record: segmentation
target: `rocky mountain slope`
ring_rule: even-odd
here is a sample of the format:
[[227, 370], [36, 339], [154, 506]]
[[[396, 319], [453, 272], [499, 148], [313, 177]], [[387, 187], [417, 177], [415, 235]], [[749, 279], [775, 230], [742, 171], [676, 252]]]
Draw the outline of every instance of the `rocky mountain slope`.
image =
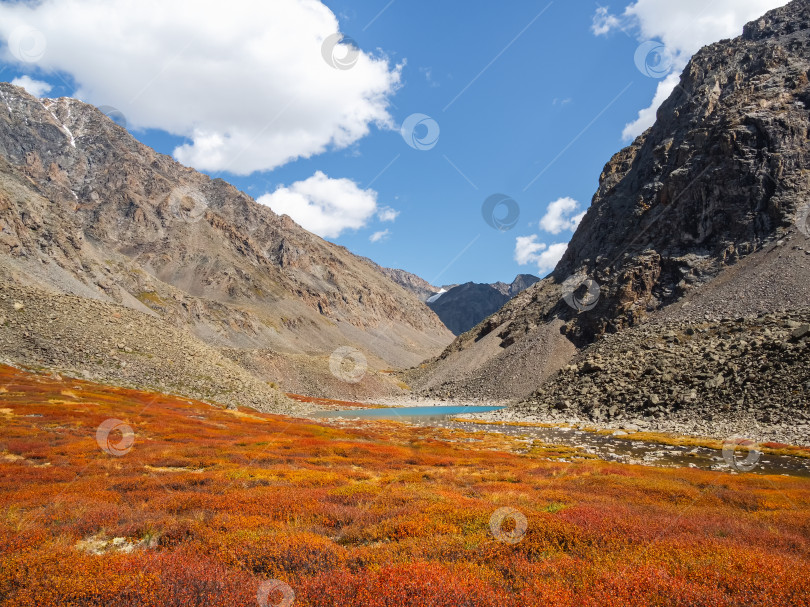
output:
[[456, 335], [464, 333], [501, 308], [507, 301], [539, 280], [539, 278], [526, 274], [522, 274], [517, 276], [511, 284], [500, 282], [492, 284], [483, 284], [470, 282], [453, 287], [437, 296], [428, 299], [427, 304], [439, 317], [446, 326]]
[[528, 400], [488, 418], [574, 422], [590, 422], [632, 430], [652, 430], [721, 438], [737, 435], [792, 444], [807, 444], [810, 433], [810, 411], [807, 406], [810, 387], [810, 308], [777, 314], [772, 313], [707, 321], [656, 320], [606, 337], [580, 353], [550, 381], [546, 382]]
[[524, 399], [569, 362], [579, 349], [604, 335], [641, 324], [694, 294], [700, 305], [678, 310], [681, 320], [694, 321], [699, 308], [716, 317], [796, 310], [810, 300], [810, 283], [805, 254], [810, 183], [810, 116], [810, 1], [797, 0], [747, 25], [740, 38], [718, 42], [699, 51], [688, 64], [675, 91], [658, 111], [656, 124], [608, 161], [600, 177], [600, 185], [565, 254], [553, 274], [509, 301], [502, 310], [459, 337], [439, 356], [409, 373], [409, 381], [428, 395]]
[[441, 287], [435, 287], [420, 277], [404, 270], [378, 267], [382, 273], [401, 286], [414, 294], [431, 308], [455, 336], [467, 331], [498, 310], [510, 299], [541, 279], [530, 274], [520, 274], [510, 283], [498, 282], [489, 284], [468, 282], [460, 285], [445, 285]]
[[31, 367], [88, 379], [103, 379], [116, 385], [151, 389], [161, 393], [177, 394], [227, 406], [249, 406], [268, 413], [305, 414], [308, 408], [285, 397], [272, 382], [262, 380], [180, 327], [156, 322], [154, 317], [114, 303], [53, 292], [25, 285], [2, 272], [3, 286], [0, 297], [0, 359], [5, 363], [24, 363]]
[[[178, 329], [237, 360], [250, 356], [254, 374], [261, 368], [273, 373], [257, 379], [276, 381], [288, 392], [307, 387], [335, 395], [370, 396], [381, 387], [337, 381], [329, 371], [329, 356], [337, 347], [348, 346], [360, 350], [373, 370], [413, 364], [442, 349], [452, 337], [436, 316], [412, 294], [386, 277], [375, 265], [302, 229], [287, 216], [279, 216], [220, 179], [213, 180], [143, 145], [93, 107], [73, 99], [39, 100], [9, 84], [0, 84], [0, 263], [6, 290], [13, 286], [75, 296], [122, 306], [140, 312], [153, 327]], [[35, 336], [41, 349], [50, 338], [47, 333]], [[0, 333], [0, 340], [10, 343], [19, 337]], [[307, 378], [313, 381], [292, 383], [284, 378]], [[26, 363], [26, 348], [15, 351]], [[6, 333], [16, 328], [8, 324], [0, 330]]]
[[511, 283], [497, 282], [491, 285], [500, 292], [511, 298], [538, 282], [541, 279], [536, 276], [529, 274], [518, 274]]
[[380, 271], [393, 281], [417, 296], [423, 302], [440, 290], [432, 285], [422, 278], [412, 273], [399, 269], [385, 268], [381, 267]]

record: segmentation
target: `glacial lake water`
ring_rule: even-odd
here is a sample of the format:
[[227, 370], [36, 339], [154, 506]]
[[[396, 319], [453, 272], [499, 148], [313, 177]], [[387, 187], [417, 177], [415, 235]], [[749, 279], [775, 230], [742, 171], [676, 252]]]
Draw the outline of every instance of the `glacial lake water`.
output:
[[321, 412], [317, 417], [340, 418], [352, 418], [388, 420], [442, 420], [458, 414], [466, 414], [481, 413], [503, 409], [505, 407], [495, 406], [417, 406], [413, 407], [388, 407], [384, 408], [334, 411]]

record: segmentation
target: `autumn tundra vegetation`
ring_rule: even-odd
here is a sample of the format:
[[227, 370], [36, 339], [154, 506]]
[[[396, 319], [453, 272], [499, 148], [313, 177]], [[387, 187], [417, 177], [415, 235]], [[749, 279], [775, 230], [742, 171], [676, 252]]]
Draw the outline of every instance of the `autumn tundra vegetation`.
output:
[[[418, 607], [564, 605], [778, 606], [810, 604], [810, 587], [806, 575], [810, 561], [810, 485], [797, 477], [631, 466], [571, 456], [560, 462], [553, 448], [518, 451], [515, 440], [502, 435], [421, 428], [381, 421], [347, 428], [243, 410], [222, 409], [180, 398], [1, 368], [2, 402], [0, 432], [0, 602], [4, 607], [129, 605], [134, 606], [257, 605], [265, 605]], [[103, 443], [100, 428], [110, 432]]]

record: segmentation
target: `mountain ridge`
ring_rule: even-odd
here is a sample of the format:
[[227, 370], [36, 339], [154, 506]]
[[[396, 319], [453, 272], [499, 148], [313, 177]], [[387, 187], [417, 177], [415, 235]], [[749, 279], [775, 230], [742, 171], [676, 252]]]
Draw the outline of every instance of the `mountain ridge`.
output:
[[[507, 303], [501, 310], [454, 341], [442, 354], [408, 373], [408, 381], [427, 396], [522, 400], [565, 366], [575, 353], [603, 335], [636, 326], [690, 295], [716, 302], [705, 313], [720, 316], [718, 289], [746, 293], [745, 299], [721, 304], [741, 315], [797, 308], [808, 295], [801, 231], [794, 226], [810, 189], [805, 173], [810, 169], [808, 126], [810, 55], [810, 3], [796, 0], [747, 25], [742, 36], [704, 47], [691, 58], [675, 90], [660, 108], [654, 125], [606, 163], [591, 204], [554, 272]], [[748, 287], [762, 282], [729, 270], [750, 256], [757, 273], [778, 267], [769, 290], [754, 290]], [[769, 255], [781, 238], [798, 239], [787, 252]], [[796, 264], [786, 268], [773, 260], [789, 254]]]
[[511, 284], [500, 282], [490, 284], [469, 282], [454, 286], [437, 293], [427, 300], [427, 304], [439, 317], [446, 326], [456, 335], [466, 332], [497, 311], [510, 299], [541, 279], [528, 274], [518, 274]]
[[[364, 383], [344, 383], [330, 374], [327, 361], [334, 350], [347, 345], [363, 352], [372, 370], [415, 363], [450, 341], [451, 335], [432, 312], [413, 295], [381, 274], [372, 264], [304, 230], [285, 215], [280, 217], [221, 179], [212, 179], [144, 146], [94, 107], [70, 98], [38, 100], [21, 89], [0, 83], [0, 262], [18, 279], [61, 292], [123, 305], [187, 330], [204, 342], [216, 348], [245, 349], [261, 359], [255, 367], [275, 368], [281, 376], [265, 378], [280, 383], [288, 392], [308, 388], [353, 396], [364, 395]], [[288, 370], [292, 376], [317, 378], [303, 384], [283, 382]], [[385, 390], [399, 390], [393, 382]]]

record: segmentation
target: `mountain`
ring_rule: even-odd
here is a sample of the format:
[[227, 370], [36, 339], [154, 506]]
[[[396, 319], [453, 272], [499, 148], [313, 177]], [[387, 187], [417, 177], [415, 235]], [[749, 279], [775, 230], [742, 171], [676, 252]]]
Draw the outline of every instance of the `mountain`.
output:
[[456, 335], [464, 333], [501, 308], [507, 301], [539, 280], [536, 276], [521, 274], [510, 284], [499, 282], [492, 284], [482, 284], [470, 282], [452, 287], [445, 291], [435, 294], [427, 300], [427, 304], [439, 317], [446, 326]]
[[[97, 301], [139, 313], [139, 322], [169, 335], [176, 329], [203, 351], [213, 350], [264, 383], [274, 381], [287, 391], [360, 397], [399, 390], [392, 379], [373, 370], [413, 364], [440, 351], [453, 336], [418, 298], [380, 272], [377, 266], [304, 230], [287, 216], [279, 216], [220, 179], [211, 179], [141, 144], [94, 107], [70, 98], [40, 100], [5, 82], [0, 85], [0, 271], [7, 289], [15, 288], [25, 315], [26, 298], [73, 296], [67, 309], [89, 321], [84, 335], [65, 334], [60, 344], [57, 336], [37, 329], [45, 320], [31, 317], [27, 324], [6, 323], [0, 330], [0, 342], [14, 345], [3, 353], [12, 361], [34, 364], [44, 361], [104, 378], [116, 375], [119, 363], [93, 359], [93, 369], [77, 369], [64, 349], [83, 350], [81, 340], [92, 334]], [[330, 373], [330, 355], [339, 347], [357, 348], [367, 360], [370, 370], [360, 383], [341, 381], [342, 373]], [[128, 336], [130, 350], [154, 351], [136, 344], [145, 329]], [[99, 336], [114, 346], [114, 334]], [[100, 333], [114, 329], [99, 326]]]
[[538, 277], [530, 274], [520, 274], [510, 283], [496, 282], [491, 285], [500, 292], [510, 298], [525, 290], [540, 280]]
[[568, 378], [558, 374], [580, 350], [607, 334], [621, 332], [660, 317], [688, 324], [699, 320], [746, 317], [801, 309], [810, 300], [808, 218], [810, 155], [810, 84], [810, 2], [797, 0], [745, 26], [742, 36], [707, 46], [693, 56], [673, 93], [658, 110], [656, 123], [606, 164], [590, 207], [553, 273], [508, 302], [501, 310], [458, 338], [442, 354], [409, 373], [407, 381], [427, 395], [519, 400]]
[[773, 441], [790, 444], [806, 444], [810, 426], [807, 395], [810, 390], [810, 306], [799, 310], [746, 315], [742, 317], [713, 319], [663, 315], [643, 324], [608, 335], [586, 348], [558, 373], [545, 382], [528, 398], [505, 411], [502, 419], [577, 422], [620, 425], [629, 430], [638, 429], [668, 432], [692, 436], [712, 436], [723, 439], [733, 436], [756, 436], [760, 442]]
[[434, 311], [448, 329], [456, 336], [467, 331], [498, 310], [510, 299], [541, 279], [529, 274], [520, 274], [510, 283], [498, 282], [489, 284], [468, 282], [460, 285], [446, 285], [437, 288], [418, 276], [404, 270], [380, 267], [375, 265], [383, 273], [402, 287], [414, 294]]
[[405, 270], [388, 268], [377, 266], [381, 272], [391, 280], [416, 296], [420, 301], [424, 302], [439, 290], [422, 278]]

